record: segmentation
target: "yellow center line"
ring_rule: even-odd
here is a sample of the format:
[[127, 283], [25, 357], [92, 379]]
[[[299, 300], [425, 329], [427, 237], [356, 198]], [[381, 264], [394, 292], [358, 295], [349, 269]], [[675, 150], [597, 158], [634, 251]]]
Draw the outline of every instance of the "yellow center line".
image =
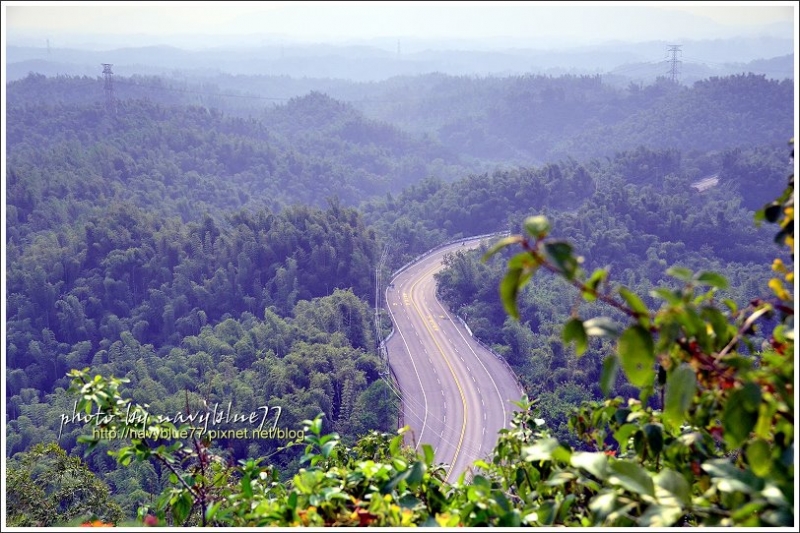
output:
[[413, 292], [417, 285], [426, 277], [440, 268], [440, 264], [428, 271], [413, 284], [410, 290], [410, 300], [418, 315], [422, 320], [431, 338], [442, 356], [448, 367], [459, 391], [464, 411], [461, 433], [459, 439], [454, 456], [446, 477], [445, 482], [449, 479], [461, 449], [465, 433], [467, 417], [467, 406], [465, 396], [462, 388], [453, 368], [443, 350], [436, 339], [430, 325], [421, 311], [413, 297]]

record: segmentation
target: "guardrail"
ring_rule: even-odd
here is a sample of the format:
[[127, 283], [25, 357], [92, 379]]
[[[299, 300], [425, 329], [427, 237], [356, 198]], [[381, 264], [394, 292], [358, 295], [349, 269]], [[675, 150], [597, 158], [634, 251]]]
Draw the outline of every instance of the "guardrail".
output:
[[467, 237], [446, 242], [436, 246], [421, 254], [401, 267], [392, 274], [390, 283], [401, 273], [411, 266], [415, 264], [423, 258], [443, 248], [462, 242], [472, 241], [472, 240], [488, 238], [507, 234], [509, 232], [503, 231], [475, 236]]
[[[458, 239], [441, 244], [416, 257], [392, 273], [389, 284], [391, 285], [396, 277], [407, 269], [415, 264], [425, 257], [435, 252], [440, 249], [462, 242], [466, 242], [478, 239], [483, 239], [506, 234], [508, 232], [495, 232], [492, 233]], [[394, 326], [392, 323], [392, 328], [388, 335], [379, 343], [379, 350], [388, 362], [388, 353], [384, 344], [394, 335]], [[389, 302], [384, 291], [384, 301]]]
[[[393, 272], [389, 283], [392, 284], [397, 276], [427, 256], [439, 250], [461, 242], [465, 242], [494, 237], [509, 234], [505, 231], [486, 234], [458, 239], [441, 244], [419, 255]], [[453, 313], [464, 326], [470, 336], [482, 347], [502, 362], [514, 378], [517, 383], [519, 390], [524, 393], [524, 388], [515, 372], [503, 356], [499, 354], [479, 339], [475, 337], [465, 321], [455, 313]], [[389, 375], [392, 380], [392, 384], [386, 383], [391, 387], [394, 392], [399, 391], [401, 400], [402, 400], [402, 390], [389, 363], [386, 343], [391, 339], [395, 332], [394, 324], [392, 324], [392, 329], [386, 337], [381, 340], [379, 348], [389, 370]], [[403, 409], [401, 404], [398, 419], [398, 427], [403, 427]], [[388, 298], [386, 295], [387, 288], [384, 292], [384, 301], [388, 303]]]
[[467, 331], [471, 338], [483, 348], [500, 360], [514, 377], [519, 389], [524, 393], [525, 390], [514, 370], [503, 356], [494, 351], [493, 349], [478, 338], [474, 336], [471, 330], [463, 319], [456, 314], [457, 317]]

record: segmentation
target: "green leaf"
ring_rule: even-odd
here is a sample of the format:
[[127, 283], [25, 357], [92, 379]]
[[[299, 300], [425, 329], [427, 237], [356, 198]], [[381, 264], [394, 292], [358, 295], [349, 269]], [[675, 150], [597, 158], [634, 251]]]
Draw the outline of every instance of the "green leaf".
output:
[[390, 493], [399, 483], [409, 477], [411, 473], [411, 469], [405, 469], [404, 471], [400, 472], [396, 475], [390, 480], [381, 487], [381, 493], [386, 494]]
[[741, 388], [734, 390], [729, 397], [725, 405], [722, 416], [722, 422], [725, 440], [731, 448], [737, 448], [747, 439], [757, 423], [759, 406], [761, 399], [761, 392], [758, 386], [749, 381]]
[[396, 457], [391, 460], [392, 466], [398, 471], [406, 471], [408, 468], [408, 464], [406, 460], [401, 457]]
[[480, 486], [491, 489], [491, 483], [483, 476], [479, 474], [476, 474], [472, 480], [472, 484], [478, 486]]
[[691, 490], [689, 485], [683, 475], [667, 468], [663, 468], [655, 477], [654, 480], [657, 486], [667, 492], [676, 502], [670, 502], [660, 494], [659, 499], [662, 503], [671, 503], [686, 507], [691, 504]]
[[432, 465], [434, 460], [434, 451], [433, 447], [429, 444], [422, 444], [422, 448], [426, 464]]
[[403, 437], [402, 434], [394, 437], [390, 440], [389, 447], [389, 453], [391, 457], [395, 457], [399, 455], [399, 452]]
[[560, 445], [553, 450], [552, 455], [552, 459], [555, 461], [559, 461], [565, 463], [569, 463], [572, 454], [571, 450], [564, 446]]
[[495, 501], [501, 510], [506, 511], [506, 512], [511, 511], [512, 507], [507, 497], [501, 492], [493, 491], [492, 496]]
[[191, 510], [192, 502], [190, 494], [187, 492], [182, 492], [178, 498], [172, 503], [172, 511], [175, 524], [182, 524], [188, 517]]
[[625, 287], [620, 287], [618, 291], [631, 310], [637, 313], [639, 322], [644, 328], [649, 328], [650, 324], [650, 314], [649, 310], [642, 300], [635, 294]]
[[670, 276], [685, 282], [689, 282], [692, 281], [692, 271], [686, 268], [677, 266], [673, 266], [666, 270], [666, 274]]
[[313, 420], [304, 420], [303, 424], [308, 426], [308, 431], [317, 436], [321, 433], [322, 420], [319, 416]]
[[724, 290], [728, 288], [729, 286], [727, 279], [723, 276], [717, 273], [713, 272], [702, 272], [696, 276], [696, 281]]
[[546, 500], [541, 504], [536, 512], [539, 523], [546, 526], [552, 525], [555, 519], [557, 512], [557, 505], [554, 501], [550, 500]]
[[754, 430], [756, 436], [764, 438], [769, 438], [773, 430], [773, 425], [772, 421], [774, 416], [777, 411], [777, 404], [770, 402], [764, 402], [759, 407], [759, 412], [758, 421]]
[[[418, 498], [410, 494], [405, 494], [397, 501], [401, 508], [406, 509], [410, 509], [412, 510], [418, 506], [424, 505], [422, 501]], [[348, 495], [342, 494], [342, 495], [345, 500], [349, 499]]]
[[520, 235], [510, 235], [512, 236], [507, 236], [501, 239], [494, 244], [492, 246], [482, 257], [482, 261], [485, 262], [502, 249], [508, 246], [520, 243], [525, 239]]
[[749, 443], [746, 449], [746, 454], [747, 460], [754, 474], [760, 477], [764, 477], [768, 475], [772, 467], [772, 462], [770, 446], [765, 440], [759, 438]]
[[791, 500], [786, 497], [792, 498], [793, 494], [791, 492], [787, 495], [781, 489], [774, 481], [767, 481], [761, 491], [761, 495], [771, 504], [777, 507], [789, 507], [791, 504]]
[[211, 522], [222, 504], [222, 501], [216, 501], [208, 506], [206, 510], [206, 520]]
[[656, 298], [663, 300], [672, 305], [677, 305], [681, 303], [681, 297], [679, 292], [675, 291], [665, 288], [657, 288], [650, 291], [650, 295]]
[[582, 297], [588, 302], [596, 301], [596, 295], [597, 289], [600, 284], [608, 278], [608, 271], [604, 269], [596, 269], [585, 283], [585, 287], [590, 290], [582, 290]]
[[584, 469], [601, 481], [606, 479], [608, 475], [608, 457], [604, 453], [584, 452], [576, 452], [571, 455], [570, 464], [574, 467]]
[[519, 321], [519, 313], [517, 303], [517, 297], [522, 284], [523, 268], [513, 268], [508, 270], [500, 285], [500, 294], [501, 300], [508, 315]]
[[576, 355], [580, 356], [584, 353], [588, 346], [588, 340], [583, 323], [579, 318], [571, 318], [565, 325], [562, 332], [562, 338], [564, 343], [567, 344], [574, 340]]
[[619, 360], [615, 354], [610, 354], [604, 359], [601, 372], [600, 383], [601, 390], [605, 396], [609, 396], [613, 389], [619, 367]]
[[612, 337], [618, 335], [619, 329], [617, 325], [610, 319], [606, 317], [596, 317], [582, 322], [587, 336], [608, 337]]
[[529, 462], [547, 460], [551, 460], [554, 450], [559, 447], [559, 443], [557, 439], [553, 438], [545, 438], [535, 442], [533, 445], [525, 447], [521, 450], [523, 460]]
[[326, 459], [328, 459], [332, 452], [335, 447], [339, 441], [333, 440], [325, 443], [321, 448], [321, 455]]
[[601, 521], [606, 519], [605, 518], [619, 507], [617, 500], [618, 495], [614, 492], [605, 492], [594, 497], [589, 504], [589, 508]]
[[553, 241], [551, 242], [546, 242], [543, 247], [545, 255], [557, 270], [569, 280], [574, 279], [578, 266], [579, 260], [572, 254], [572, 246], [568, 243], [564, 241]]
[[557, 520], [562, 523], [566, 520], [569, 515], [570, 511], [575, 505], [577, 501], [577, 498], [575, 494], [568, 494], [561, 503], [557, 516]]
[[640, 388], [652, 384], [655, 374], [654, 365], [655, 361], [654, 344], [650, 332], [638, 325], [634, 325], [625, 330], [619, 339], [617, 349], [623, 370], [631, 384]]
[[501, 527], [519, 527], [521, 524], [521, 519], [520, 512], [515, 509], [507, 512], [500, 517], [497, 525]]
[[541, 239], [547, 236], [550, 230], [550, 224], [548, 220], [545, 216], [539, 215], [537, 216], [531, 216], [526, 218], [523, 223], [524, 229], [532, 236], [537, 239]]
[[241, 486], [242, 492], [247, 499], [252, 498], [253, 494], [251, 480], [249, 475], [244, 475], [241, 480]]
[[629, 444], [629, 440], [632, 434], [637, 431], [638, 427], [634, 424], [630, 423], [626, 423], [621, 426], [614, 432], [613, 437], [618, 443], [620, 448], [620, 452], [623, 453], [627, 450]]
[[736, 328], [730, 324], [728, 320], [720, 310], [710, 307], [704, 307], [701, 311], [701, 316], [711, 324], [714, 332], [715, 337], [714, 341], [719, 349], [727, 345], [736, 333]]
[[724, 431], [724, 437], [730, 448], [737, 448], [746, 440], [755, 426], [757, 421], [757, 414], [750, 411], [745, 408], [740, 401], [736, 401], [732, 396], [725, 406], [722, 418], [722, 423]]
[[750, 411], [757, 412], [759, 408], [762, 398], [761, 389], [755, 382], [747, 382], [743, 384], [742, 388], [735, 391], [738, 395], [739, 399], [744, 402], [745, 407]]
[[757, 477], [751, 471], [743, 471], [732, 464], [729, 459], [725, 458], [713, 459], [705, 462], [701, 466], [712, 478], [716, 484], [718, 489], [723, 492], [743, 492], [749, 494], [761, 491], [765, 484], [763, 480]]
[[488, 496], [490, 491], [488, 488], [472, 484], [467, 487], [467, 497], [470, 502], [481, 502]]
[[688, 364], [683, 363], [668, 375], [664, 402], [665, 406], [663, 415], [666, 422], [674, 427], [680, 426], [684, 420], [686, 413], [690, 406], [695, 394], [697, 387], [696, 376], [694, 371]]
[[653, 480], [645, 469], [635, 463], [625, 460], [618, 460], [610, 463], [611, 474], [608, 479], [611, 484], [620, 486], [629, 491], [635, 494], [645, 494], [650, 496], [654, 496], [654, 487]]
[[425, 464], [421, 461], [417, 461], [412, 464], [411, 471], [407, 479], [407, 483], [412, 487], [414, 487], [422, 482], [426, 468]]
[[644, 425], [643, 430], [645, 438], [647, 442], [648, 448], [651, 454], [656, 455], [662, 451], [664, 442], [663, 435], [663, 427], [659, 424], [648, 423]]
[[711, 346], [708, 346], [709, 337], [706, 323], [692, 307], [686, 307], [681, 312], [676, 314], [675, 317], [680, 324], [685, 328], [687, 336], [696, 336], [698, 342], [703, 350], [710, 350]]
[[637, 525], [644, 527], [650, 527], [665, 528], [674, 526], [679, 519], [684, 515], [684, 511], [678, 506], [650, 505], [638, 520]]
[[754, 516], [758, 516], [761, 511], [768, 503], [764, 501], [754, 501], [746, 504], [733, 512], [731, 516], [735, 523], [739, 524], [743, 521]]

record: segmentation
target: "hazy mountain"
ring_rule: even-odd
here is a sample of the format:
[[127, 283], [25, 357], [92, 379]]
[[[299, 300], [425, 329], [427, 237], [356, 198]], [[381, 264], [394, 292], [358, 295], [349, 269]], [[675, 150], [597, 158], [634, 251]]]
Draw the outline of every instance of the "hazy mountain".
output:
[[[402, 40], [395, 42], [395, 50], [387, 50], [385, 41], [341, 45], [321, 44], [295, 44], [240, 47], [211, 47], [200, 51], [163, 45], [96, 50], [39, 46], [11, 46], [7, 47], [8, 81], [18, 79], [32, 72], [45, 74], [98, 75], [102, 72], [100, 63], [111, 63], [118, 74], [168, 74], [178, 71], [189, 73], [223, 73], [249, 75], [283, 75], [295, 77], [337, 78], [359, 81], [376, 81], [395, 76], [439, 72], [455, 75], [507, 75], [531, 73], [560, 74], [564, 73], [589, 74], [611, 72], [622, 76], [627, 70], [640, 70], [630, 78], [641, 79], [643, 74], [651, 80], [667, 71], [667, 45], [681, 44], [680, 61], [692, 80], [709, 75], [730, 73], [726, 65], [730, 63], [744, 64], [758, 60], [794, 55], [792, 39], [756, 36], [671, 43], [660, 41], [636, 43], [615, 42], [592, 46], [486, 49], [485, 41], [454, 41], [461, 49], [454, 49], [440, 41], [430, 41], [431, 47], [422, 48], [426, 41], [414, 40], [409, 47]], [[772, 70], [755, 70], [756, 73], [775, 75], [776, 66], [756, 63], [750, 67]], [[792, 70], [780, 67], [776, 76], [791, 74]]]

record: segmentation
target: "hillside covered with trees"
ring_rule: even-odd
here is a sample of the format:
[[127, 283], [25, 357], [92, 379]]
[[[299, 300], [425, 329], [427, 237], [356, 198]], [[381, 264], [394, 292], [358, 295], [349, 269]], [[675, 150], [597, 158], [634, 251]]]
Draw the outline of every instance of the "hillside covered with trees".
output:
[[[6, 229], [6, 436], [17, 525], [95, 516], [110, 521], [133, 518], [145, 503], [162, 524], [433, 524], [618, 524], [610, 506], [588, 513], [585, 500], [539, 493], [549, 504], [531, 500], [535, 484], [561, 470], [530, 458], [559, 461], [551, 437], [577, 453], [596, 451], [571, 431], [570, 416], [582, 401], [600, 401], [606, 396], [639, 397], [642, 386], [624, 369], [611, 387], [604, 366], [617, 349], [616, 339], [591, 339], [584, 350], [562, 345], [564, 322], [605, 312], [618, 321], [627, 316], [619, 309], [601, 311], [598, 302], [584, 302], [557, 277], [545, 278], [518, 292], [519, 323], [497, 293], [512, 255], [503, 252], [483, 263], [480, 252], [453, 255], [439, 278], [439, 295], [491, 346], [513, 366], [533, 400], [515, 430], [500, 437], [495, 464], [459, 486], [446, 487], [430, 457], [397, 448], [398, 397], [378, 345], [385, 332], [374, 328], [376, 268], [386, 283], [392, 270], [432, 247], [454, 238], [496, 231], [517, 232], [525, 217], [540, 212], [553, 221], [550, 237], [570, 241], [587, 272], [605, 267], [654, 311], [662, 302], [649, 293], [664, 284], [680, 290], [666, 269], [677, 266], [725, 276], [713, 298], [743, 309], [772, 282], [764, 265], [791, 260], [770, 241], [774, 228], [753, 227], [753, 215], [786, 187], [787, 132], [792, 131], [793, 83], [751, 75], [710, 78], [685, 88], [660, 80], [649, 86], [612, 87], [595, 76], [476, 78], [432, 74], [371, 84], [339, 84], [331, 95], [316, 91], [277, 104], [223, 97], [213, 106], [159, 78], [122, 78], [113, 107], [105, 105], [100, 79], [32, 75], [7, 85]], [[306, 427], [310, 442], [285, 448], [276, 440], [186, 442], [194, 452], [151, 449], [142, 444], [87, 438], [86, 426], [63, 419], [82, 406], [109, 407], [111, 399], [123, 397], [156, 413], [176, 413], [232, 404], [242, 413], [280, 404], [282, 427]], [[23, 495], [38, 483], [24, 467], [39, 461], [45, 468], [70, 470], [92, 488], [85, 505], [71, 514], [25, 507]], [[789, 342], [771, 331], [783, 316], [772, 314], [739, 351], [743, 358], [760, 355], [762, 342]], [[221, 492], [186, 487], [186, 474], [201, 488], [213, 477], [195, 477], [205, 455], [212, 457]], [[786, 445], [764, 418], [759, 436], [781, 462]], [[782, 525], [787, 511], [779, 496], [760, 487], [776, 516], [763, 522]], [[682, 498], [681, 515], [710, 524], [690, 501]], [[185, 470], [175, 473], [169, 454], [187, 452]], [[718, 186], [700, 193], [692, 184], [713, 175]], [[619, 524], [638, 520], [647, 509], [641, 501]], [[608, 471], [592, 465], [590, 483], [608, 480]], [[615, 451], [654, 459], [618, 440]], [[100, 374], [94, 398], [79, 383]], [[377, 486], [390, 498], [382, 509], [378, 497], [364, 503]], [[703, 312], [698, 318], [720, 328], [720, 317]], [[470, 515], [484, 504], [494, 509], [481, 520]], [[534, 435], [550, 445], [533, 453]], [[511, 471], [514, 460], [527, 464], [522, 474]], [[519, 476], [540, 476], [522, 489]], [[742, 502], [738, 496], [720, 506], [728, 510]], [[250, 498], [263, 508], [245, 511]], [[672, 426], [665, 442], [680, 438]], [[646, 417], [658, 417], [645, 400]], [[544, 418], [542, 432], [529, 424]], [[339, 476], [344, 486], [325, 485]]]

